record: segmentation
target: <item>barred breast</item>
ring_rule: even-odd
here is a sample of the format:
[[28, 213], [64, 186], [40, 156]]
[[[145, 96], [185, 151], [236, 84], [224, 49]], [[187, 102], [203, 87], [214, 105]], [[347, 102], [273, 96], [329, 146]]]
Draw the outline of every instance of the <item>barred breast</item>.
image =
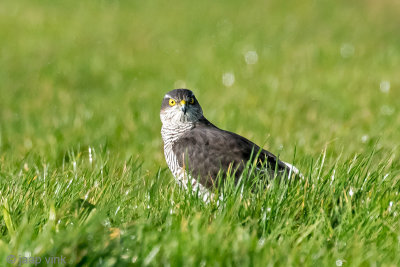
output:
[[163, 126], [161, 130], [161, 133], [164, 144], [164, 154], [167, 164], [173, 175], [177, 183], [181, 186], [186, 189], [188, 188], [188, 181], [191, 181], [191, 185], [192, 189], [195, 193], [199, 193], [204, 201], [208, 201], [212, 194], [203, 186], [194, 179], [191, 178], [179, 164], [177, 157], [173, 150], [173, 145], [184, 133], [193, 127], [189, 124], [188, 127], [182, 127], [173, 129]]

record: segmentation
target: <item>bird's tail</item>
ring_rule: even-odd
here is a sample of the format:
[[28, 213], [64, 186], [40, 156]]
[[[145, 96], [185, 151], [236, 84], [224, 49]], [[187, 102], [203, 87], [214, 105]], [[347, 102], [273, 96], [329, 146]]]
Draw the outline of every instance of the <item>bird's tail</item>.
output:
[[296, 176], [297, 176], [301, 178], [302, 179], [304, 179], [304, 175], [294, 166], [293, 165], [286, 162], [282, 162], [290, 169], [288, 176], [289, 180], [293, 175]]

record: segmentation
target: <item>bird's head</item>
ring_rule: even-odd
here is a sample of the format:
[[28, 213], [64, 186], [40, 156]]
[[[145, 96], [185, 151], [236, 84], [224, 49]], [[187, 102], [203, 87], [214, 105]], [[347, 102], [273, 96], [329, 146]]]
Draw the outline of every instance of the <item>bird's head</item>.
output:
[[176, 89], [169, 92], [164, 96], [161, 107], [160, 116], [163, 125], [179, 125], [187, 123], [192, 123], [198, 121], [203, 115], [202, 109], [194, 95], [193, 92], [187, 89]]

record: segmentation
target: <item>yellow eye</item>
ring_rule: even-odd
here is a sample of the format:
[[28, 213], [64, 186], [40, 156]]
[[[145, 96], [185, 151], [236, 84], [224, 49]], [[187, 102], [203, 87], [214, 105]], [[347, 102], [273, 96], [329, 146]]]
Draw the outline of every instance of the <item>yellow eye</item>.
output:
[[171, 98], [169, 101], [169, 105], [172, 106], [173, 106], [177, 103], [176, 102], [175, 100]]
[[189, 100], [189, 104], [194, 104], [195, 100], [194, 102], [194, 98], [192, 98]]

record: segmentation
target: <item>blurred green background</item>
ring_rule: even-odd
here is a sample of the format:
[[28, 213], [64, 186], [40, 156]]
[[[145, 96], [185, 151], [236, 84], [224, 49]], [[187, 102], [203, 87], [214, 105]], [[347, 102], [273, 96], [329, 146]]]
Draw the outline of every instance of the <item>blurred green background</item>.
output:
[[[223, 266], [310, 265], [398, 266], [399, 261], [399, 210], [400, 70], [400, 4], [399, 0], [228, 1], [99, 1], [1, 0], [0, 9], [0, 257], [3, 261], [9, 255], [66, 256], [69, 264], [108, 266], [153, 265]], [[272, 183], [268, 190], [257, 192], [246, 190], [243, 197], [228, 188], [223, 202], [207, 204], [178, 188], [164, 160], [160, 128], [159, 110], [164, 93], [179, 86], [194, 90], [208, 119], [219, 127], [241, 134], [289, 162], [296, 156], [296, 165], [307, 177], [294, 185]]]
[[[329, 152], [349, 154], [361, 151], [378, 140], [380, 146], [389, 150], [399, 141], [400, 57], [400, 4], [396, 1], [167, 1], [0, 1], [0, 149], [2, 157], [20, 157], [33, 150], [51, 161], [62, 157], [68, 149], [82, 149], [107, 145], [114, 156], [124, 158], [131, 155], [139, 157], [149, 169], [164, 164], [160, 131], [159, 109], [162, 97], [167, 91], [179, 87], [187, 87], [194, 91], [203, 107], [206, 117], [221, 128], [237, 132], [287, 159], [293, 157], [295, 146], [299, 157], [314, 157], [329, 143]], [[233, 84], [224, 85], [223, 76], [228, 79], [234, 77]]]

